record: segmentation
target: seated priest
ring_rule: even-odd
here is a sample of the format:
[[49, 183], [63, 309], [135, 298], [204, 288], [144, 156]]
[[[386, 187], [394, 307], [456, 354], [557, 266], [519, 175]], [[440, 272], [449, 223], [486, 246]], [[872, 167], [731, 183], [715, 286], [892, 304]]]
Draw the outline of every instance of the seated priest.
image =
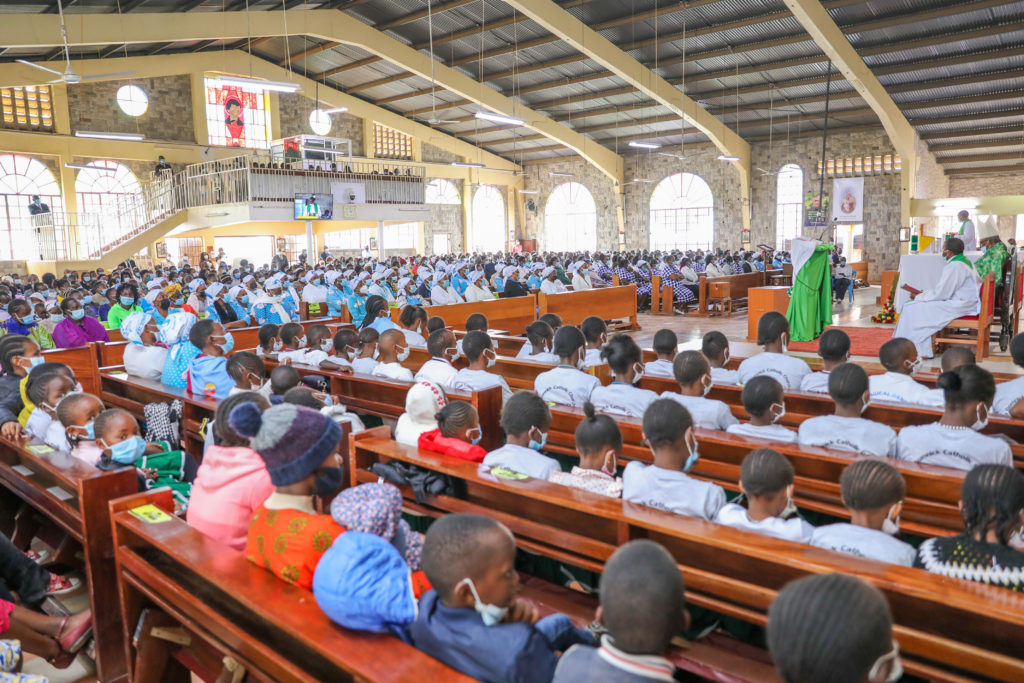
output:
[[973, 264], [979, 277], [983, 280], [988, 273], [994, 273], [996, 286], [1000, 285], [1003, 275], [1003, 268], [1010, 255], [1006, 246], [1001, 240], [994, 226], [988, 223], [980, 223], [977, 229], [977, 234], [980, 247], [984, 254]]
[[958, 238], [949, 238], [944, 242], [942, 253], [946, 260], [940, 279], [934, 289], [922, 291], [905, 284], [901, 287], [909, 292], [912, 300], [907, 302], [900, 313], [893, 336], [907, 338], [915, 344], [919, 358], [933, 358], [932, 336], [958, 317], [978, 315], [980, 311], [980, 279], [972, 263], [963, 255], [964, 243]]

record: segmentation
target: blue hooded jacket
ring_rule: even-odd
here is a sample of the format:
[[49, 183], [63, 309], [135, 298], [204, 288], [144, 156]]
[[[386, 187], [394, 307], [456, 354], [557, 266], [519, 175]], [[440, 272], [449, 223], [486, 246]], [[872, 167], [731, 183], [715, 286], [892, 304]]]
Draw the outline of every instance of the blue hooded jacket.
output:
[[394, 545], [376, 535], [357, 531], [348, 531], [340, 535], [320, 559], [313, 577], [313, 592], [318, 605], [331, 620], [347, 628], [355, 630], [391, 633], [409, 642], [404, 627], [416, 620], [417, 610], [409, 566]]

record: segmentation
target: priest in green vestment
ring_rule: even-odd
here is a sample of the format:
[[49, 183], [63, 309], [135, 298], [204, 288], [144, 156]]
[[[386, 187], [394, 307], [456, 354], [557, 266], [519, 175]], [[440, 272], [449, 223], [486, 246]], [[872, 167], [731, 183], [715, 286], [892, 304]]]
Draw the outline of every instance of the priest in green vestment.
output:
[[833, 250], [833, 245], [803, 238], [798, 238], [793, 241], [791, 249], [794, 276], [787, 316], [790, 326], [790, 338], [794, 341], [811, 341], [817, 338], [832, 321], [832, 293], [829, 255]]

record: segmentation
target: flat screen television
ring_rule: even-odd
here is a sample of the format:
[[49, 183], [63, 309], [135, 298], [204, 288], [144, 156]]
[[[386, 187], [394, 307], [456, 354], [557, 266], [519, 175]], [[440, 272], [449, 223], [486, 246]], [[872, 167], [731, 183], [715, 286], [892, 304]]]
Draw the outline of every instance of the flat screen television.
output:
[[323, 194], [315, 193], [313, 194], [303, 193], [295, 195], [294, 206], [294, 218], [297, 220], [329, 220], [333, 218], [333, 196], [329, 194]]

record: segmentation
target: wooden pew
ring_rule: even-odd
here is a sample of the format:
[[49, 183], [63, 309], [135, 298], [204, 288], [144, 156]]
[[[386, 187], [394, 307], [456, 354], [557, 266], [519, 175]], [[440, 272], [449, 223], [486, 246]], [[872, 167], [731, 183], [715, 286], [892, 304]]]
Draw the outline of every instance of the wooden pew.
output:
[[[116, 553], [116, 579], [124, 598], [117, 620], [126, 646], [122, 656], [128, 659], [130, 674], [135, 681], [189, 680], [187, 667], [209, 681], [217, 674], [223, 657], [229, 656], [248, 672], [248, 680], [289, 682], [326, 681], [365, 681], [398, 682], [430, 680], [467, 683], [470, 679], [392, 636], [350, 631], [333, 624], [318, 607], [311, 591], [287, 584], [232, 549], [203, 535], [175, 517], [155, 524], [134, 516], [130, 510], [149, 504], [167, 512], [174, 508], [169, 492], [165, 489], [119, 499], [110, 504]], [[179, 637], [184, 646], [161, 639], [154, 626]]]
[[[767, 442], [715, 430], [695, 429], [701, 458], [691, 472], [694, 477], [714, 482], [729, 491], [738, 492], [741, 462], [751, 450], [769, 446], [784, 454], [793, 465], [795, 472], [794, 500], [799, 507], [849, 520], [850, 513], [843, 504], [839, 484], [841, 470], [862, 456], [847, 452], [780, 442]], [[964, 471], [897, 461], [890, 461], [902, 473], [907, 483], [907, 496], [901, 520], [903, 531], [922, 536], [943, 536], [963, 532], [963, 525], [958, 506]], [[549, 430], [546, 449], [552, 452], [575, 455], [575, 430], [584, 416], [581, 409], [564, 406], [551, 408], [552, 422]], [[653, 461], [650, 450], [643, 445], [642, 422], [638, 417], [614, 416], [623, 436], [623, 457], [648, 463]]]
[[999, 588], [932, 575], [921, 570], [884, 564], [768, 537], [537, 480], [512, 481], [495, 478], [483, 466], [423, 451], [370, 436], [351, 440], [353, 483], [377, 479], [367, 468], [375, 462], [396, 459], [432, 469], [464, 482], [465, 496], [430, 496], [419, 505], [408, 490], [403, 491], [408, 509], [435, 516], [457, 512], [487, 514], [510, 527], [522, 549], [597, 572], [619, 544], [643, 537], [661, 543], [674, 555], [686, 582], [688, 602], [760, 626], [766, 624], [768, 607], [784, 584], [809, 575], [839, 572], [855, 574], [879, 588], [888, 598], [894, 618], [894, 637], [899, 641], [905, 668], [911, 674], [933, 680], [1024, 680], [1024, 661], [1019, 658], [1019, 644], [1024, 641], [1024, 596]]
[[[604, 288], [550, 295], [538, 292], [538, 317], [548, 313], [558, 314], [565, 325], [578, 325], [587, 317], [595, 315], [612, 322], [609, 326], [618, 329], [635, 330], [640, 329], [637, 318], [636, 284], [630, 284], [625, 286]], [[499, 326], [488, 318], [492, 326]], [[519, 329], [510, 327], [512, 331]]]
[[652, 275], [651, 280], [652, 292], [651, 309], [650, 314], [655, 315], [675, 316], [674, 299], [674, 290], [671, 283], [662, 284], [662, 279], [660, 275]]
[[96, 394], [99, 390], [99, 370], [95, 350], [91, 345], [63, 349], [57, 349], [41, 352], [46, 362], [61, 362], [69, 366], [85, 392]]
[[[38, 441], [16, 442], [0, 439], [0, 484], [17, 496], [37, 514], [49, 520], [82, 548], [85, 560], [85, 578], [94, 620], [98, 676], [101, 681], [113, 681], [125, 675], [124, 646], [117, 607], [119, 600], [117, 586], [113, 579], [114, 567], [108, 501], [137, 492], [137, 482], [134, 470], [129, 468], [103, 472], [65, 452], [56, 451]], [[34, 534], [34, 523], [20, 524], [31, 516], [22, 511], [17, 529], [26, 533], [15, 533], [11, 540], [24, 550]], [[57, 549], [57, 559], [73, 554], [73, 548], [63, 546]]]
[[698, 314], [704, 316], [709, 315], [708, 300], [709, 283], [720, 282], [728, 284], [729, 288], [729, 295], [732, 300], [732, 310], [736, 311], [738, 306], [745, 308], [748, 295], [748, 289], [752, 287], [760, 287], [765, 286], [767, 276], [765, 272], [756, 271], [749, 273], [709, 278], [702, 273], [698, 284]]
[[[532, 296], [496, 299], [488, 301], [424, 307], [428, 316], [438, 316], [444, 319], [447, 324], [462, 328], [466, 320], [471, 314], [480, 313], [486, 315], [490, 328], [508, 330], [515, 332], [524, 331], [527, 326], [537, 319], [536, 299]], [[397, 308], [391, 308], [391, 318], [397, 323], [401, 310]]]
[[[411, 383], [393, 380], [362, 373], [345, 373], [324, 370], [311, 366], [293, 364], [294, 368], [302, 375], [317, 375], [327, 377], [330, 383], [330, 393], [337, 395], [345, 406], [355, 412], [375, 415], [383, 418], [396, 419], [405, 412], [405, 398]], [[501, 389], [496, 386], [491, 388], [471, 393], [449, 390], [445, 392], [448, 399], [467, 401], [473, 404], [478, 413], [483, 434], [483, 440], [480, 445], [489, 451], [502, 445], [504, 437], [500, 424], [502, 402]], [[278, 364], [274, 361], [266, 360], [268, 371]]]

